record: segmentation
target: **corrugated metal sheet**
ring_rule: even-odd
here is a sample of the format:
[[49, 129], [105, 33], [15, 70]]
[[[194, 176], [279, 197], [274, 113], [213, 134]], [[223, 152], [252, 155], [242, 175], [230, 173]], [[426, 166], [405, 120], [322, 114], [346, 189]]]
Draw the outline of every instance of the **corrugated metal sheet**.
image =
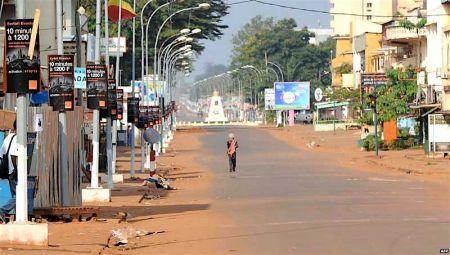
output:
[[62, 198], [61, 189], [63, 186], [68, 187], [69, 199], [67, 206], [81, 206], [81, 165], [85, 161], [83, 155], [83, 131], [82, 127], [83, 119], [83, 109], [77, 106], [74, 111], [66, 113], [67, 127], [68, 173], [69, 178], [68, 183], [62, 183], [61, 176], [58, 129], [58, 112], [54, 112], [51, 107], [44, 106], [42, 107], [29, 107], [28, 124], [29, 132], [33, 132], [33, 126], [34, 116], [39, 113], [43, 114], [43, 131], [38, 133], [36, 141], [35, 148], [31, 161], [30, 175], [38, 176], [38, 188], [35, 200], [35, 207], [43, 207], [62, 206]]

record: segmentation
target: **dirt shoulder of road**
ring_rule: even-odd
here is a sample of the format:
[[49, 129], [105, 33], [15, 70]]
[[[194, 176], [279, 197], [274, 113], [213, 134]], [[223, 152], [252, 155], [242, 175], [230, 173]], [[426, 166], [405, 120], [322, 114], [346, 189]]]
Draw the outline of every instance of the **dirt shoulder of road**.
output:
[[[151, 254], [186, 254], [182, 249], [183, 245], [171, 245], [183, 240], [201, 240], [207, 235], [214, 235], [214, 229], [209, 226], [218, 224], [220, 217], [208, 211], [212, 202], [208, 188], [211, 184], [212, 176], [204, 167], [197, 163], [198, 151], [201, 145], [200, 137], [205, 131], [198, 129], [177, 132], [169, 152], [157, 158], [158, 171], [172, 180], [171, 184], [178, 189], [171, 191], [164, 191], [151, 189], [149, 194], [158, 194], [162, 198], [154, 200], [145, 199], [139, 204], [139, 200], [148, 189], [141, 184], [148, 174], [137, 174], [138, 180], [131, 180], [129, 175], [130, 163], [130, 151], [125, 148], [119, 148], [117, 167], [118, 171], [124, 174], [125, 184], [116, 184], [112, 192], [112, 202], [101, 204], [85, 204], [89, 206], [98, 206], [101, 210], [97, 220], [79, 222], [75, 220], [71, 223], [49, 222], [49, 247], [15, 246], [0, 246], [0, 254]], [[119, 229], [140, 230], [144, 231], [161, 232], [152, 235], [129, 239], [129, 244], [123, 247], [115, 247], [113, 241], [108, 242], [111, 231]], [[128, 222], [119, 223], [116, 213], [125, 212], [130, 215]], [[140, 166], [139, 150], [137, 150], [136, 169]]]
[[405, 175], [422, 180], [427, 180], [450, 185], [450, 158], [431, 158], [424, 154], [423, 150], [419, 149], [411, 149], [395, 151], [381, 151], [379, 159], [375, 157], [374, 152], [364, 151], [357, 147], [357, 142], [361, 134], [361, 130], [354, 130], [330, 132], [315, 132], [312, 125], [298, 125], [298, 126], [282, 128], [270, 127], [262, 127], [275, 138], [283, 141], [290, 145], [304, 150], [323, 154], [324, 159], [338, 164], [343, 167], [356, 170], [382, 172], [389, 174], [396, 174]]

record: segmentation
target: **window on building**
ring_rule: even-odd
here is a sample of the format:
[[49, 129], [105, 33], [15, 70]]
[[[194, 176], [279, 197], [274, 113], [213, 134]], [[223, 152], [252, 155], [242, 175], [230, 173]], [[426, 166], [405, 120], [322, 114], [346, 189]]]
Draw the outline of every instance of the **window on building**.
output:
[[367, 15], [366, 18], [368, 20], [372, 20], [372, 15]]

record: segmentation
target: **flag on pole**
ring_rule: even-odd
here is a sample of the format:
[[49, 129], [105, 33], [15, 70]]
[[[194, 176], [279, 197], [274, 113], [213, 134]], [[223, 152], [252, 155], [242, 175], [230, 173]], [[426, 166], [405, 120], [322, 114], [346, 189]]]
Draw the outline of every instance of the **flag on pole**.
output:
[[133, 8], [129, 3], [124, 0], [109, 0], [108, 3], [108, 18], [113, 22], [117, 22], [119, 19], [119, 11], [120, 1], [122, 1], [121, 6], [122, 11], [121, 16], [121, 20], [131, 19], [136, 16], [136, 14], [133, 9]]

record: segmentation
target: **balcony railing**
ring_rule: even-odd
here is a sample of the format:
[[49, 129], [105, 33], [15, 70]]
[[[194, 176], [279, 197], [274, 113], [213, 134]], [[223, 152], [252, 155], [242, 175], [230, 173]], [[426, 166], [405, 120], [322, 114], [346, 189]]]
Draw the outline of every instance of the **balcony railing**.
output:
[[400, 40], [417, 39], [422, 36], [425, 36], [427, 31], [425, 30], [427, 29], [409, 29], [399, 26], [391, 26], [386, 28], [386, 31], [385, 40]]

